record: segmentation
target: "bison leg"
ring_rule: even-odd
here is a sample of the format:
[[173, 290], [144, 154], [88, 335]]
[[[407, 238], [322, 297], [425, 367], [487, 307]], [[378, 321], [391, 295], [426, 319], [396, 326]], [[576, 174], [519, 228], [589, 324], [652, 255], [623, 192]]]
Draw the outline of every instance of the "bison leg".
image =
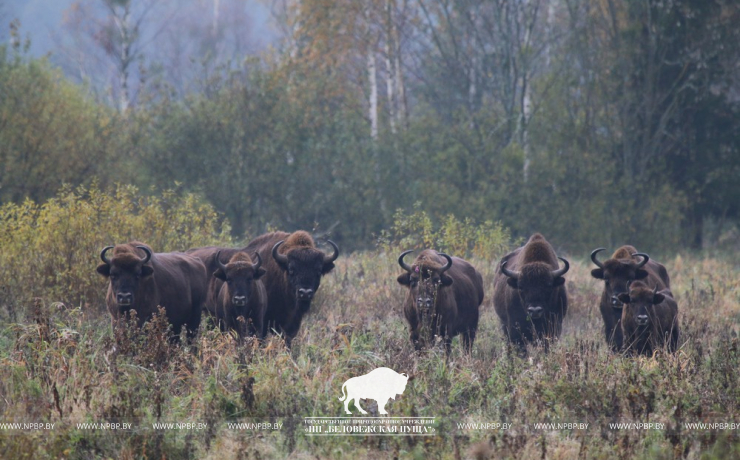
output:
[[511, 344], [516, 346], [518, 353], [522, 356], [526, 356], [527, 352], [526, 347], [525, 338], [523, 335], [518, 323], [514, 326], [510, 327], [504, 326], [504, 332], [508, 339]]
[[192, 298], [192, 309], [190, 314], [190, 318], [186, 321], [187, 333], [187, 338], [188, 344], [192, 344], [195, 336], [199, 329], [202, 318], [202, 314], [204, 309], [204, 299]]
[[354, 399], [355, 403], [356, 408], [357, 407], [361, 414], [367, 414], [367, 413], [360, 405], [360, 399], [362, 399], [358, 397]]
[[291, 323], [283, 326], [283, 330], [285, 335], [286, 345], [290, 347], [293, 339], [297, 336], [301, 325], [302, 320], [302, 316], [299, 311], [294, 317]]
[[624, 342], [622, 330], [620, 320], [613, 328], [608, 324], [605, 325], [605, 333], [607, 342], [610, 346], [613, 352], [618, 353], [623, 348]]
[[451, 353], [452, 345], [452, 338], [448, 336], [444, 336], [444, 341], [445, 353], [446, 357], [449, 357]]
[[263, 340], [264, 338], [264, 326], [263, 321], [264, 323], [263, 315], [258, 312], [254, 312], [252, 316], [252, 331], [258, 339]]
[[421, 341], [420, 343], [420, 339], [418, 331], [412, 331], [410, 334], [410, 339], [416, 351], [421, 351], [423, 347]]
[[467, 329], [462, 335], [463, 346], [466, 353], [470, 354], [472, 352], [472, 348], [476, 335], [476, 329]]
[[353, 399], [348, 396], [344, 403], [345, 407], [345, 413], [350, 415], [352, 414], [350, 410], [349, 409], [349, 402]]
[[385, 405], [388, 403], [389, 399], [385, 399], [381, 404], [381, 400], [375, 400], [377, 401], [378, 409], [379, 414], [386, 415], [387, 413], [387, 411], [385, 409]]
[[679, 331], [678, 326], [674, 325], [671, 332], [670, 343], [669, 350], [673, 353], [677, 350], [678, 346], [679, 335]]

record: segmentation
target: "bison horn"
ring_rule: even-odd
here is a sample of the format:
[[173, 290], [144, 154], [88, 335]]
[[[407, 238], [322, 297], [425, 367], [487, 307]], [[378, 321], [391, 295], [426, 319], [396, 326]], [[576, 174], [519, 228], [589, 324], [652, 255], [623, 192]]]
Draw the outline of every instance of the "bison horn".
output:
[[564, 275], [569, 269], [569, 262], [565, 259], [566, 258], [558, 257], [564, 264], [565, 265], [561, 268], [557, 270], [552, 271], [552, 274], [553, 278], [556, 278]]
[[100, 256], [101, 259], [105, 264], [110, 265], [111, 263], [109, 259], [106, 256], [107, 251], [114, 248], [114, 246], [107, 246], [101, 251]]
[[273, 246], [272, 251], [272, 255], [275, 260], [280, 264], [283, 265], [287, 265], [288, 263], [288, 257], [282, 254], [278, 254], [278, 249], [284, 242], [284, 240], [281, 240]]
[[604, 269], [604, 267], [602, 263], [597, 259], [597, 254], [602, 251], [606, 250], [606, 248], [599, 248], [594, 250], [591, 254], [591, 259], [595, 265], [597, 265], [599, 268]]
[[413, 250], [408, 250], [406, 251], [405, 251], [399, 256], [398, 261], [399, 265], [405, 270], [408, 272], [412, 272], [413, 271], [412, 267], [407, 264], [403, 260], [406, 255], [413, 252]]
[[255, 272], [260, 268], [262, 261], [261, 256], [256, 252], [255, 254], [257, 262], [256, 263], [252, 265], [253, 271]]
[[137, 248], [143, 250], [146, 254], [145, 260], [144, 258], [142, 261], [142, 265], [147, 263], [151, 258], [152, 257], [152, 253], [151, 251], [148, 247], [144, 246], [137, 246]]
[[440, 274], [444, 273], [446, 271], [451, 268], [452, 264], [452, 260], [450, 256], [444, 253], [436, 253], [440, 256], [444, 257], [447, 261], [446, 265], [440, 268], [439, 273]]
[[508, 277], [515, 279], [519, 278], [520, 274], [519, 272], [511, 271], [506, 268], [506, 263], [507, 265], [508, 260], [504, 261], [503, 261], [501, 265], [501, 269], [502, 273]]
[[330, 244], [333, 248], [334, 253], [330, 256], [325, 256], [324, 261], [325, 264], [327, 264], [334, 261], [338, 258], [339, 254], [339, 250], [337, 245], [332, 241], [330, 240], [326, 240], [328, 244]]
[[226, 265], [222, 263], [220, 258], [221, 250], [219, 250], [216, 255], [216, 259], [218, 266], [224, 273], [224, 276], [226, 273]]
[[635, 267], [638, 269], [644, 266], [649, 260], [649, 255], [648, 255], [644, 253], [635, 253], [631, 255], [634, 256], [640, 256], [644, 259]]

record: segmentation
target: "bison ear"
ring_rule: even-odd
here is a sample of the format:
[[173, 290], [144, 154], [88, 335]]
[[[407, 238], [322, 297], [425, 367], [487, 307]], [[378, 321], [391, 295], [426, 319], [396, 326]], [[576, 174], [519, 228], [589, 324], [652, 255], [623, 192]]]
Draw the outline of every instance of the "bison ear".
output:
[[511, 287], [517, 289], [518, 289], [518, 283], [516, 278], [511, 277], [507, 277], [507, 284]]
[[267, 271], [263, 268], [261, 267], [254, 273], [253, 278], [254, 280], [258, 279], [263, 276], [266, 272]]
[[665, 296], [664, 295], [660, 293], [656, 293], [654, 296], [653, 301], [653, 305], [654, 303], [656, 305], [661, 303], [665, 300]]
[[625, 304], [629, 304], [630, 302], [630, 297], [628, 293], [622, 293], [617, 296], [619, 300], [620, 301]]
[[410, 272], [406, 272], [398, 276], [397, 281], [400, 284], [405, 286], [409, 286], [410, 284]]
[[335, 266], [333, 262], [329, 262], [324, 264], [323, 263], [322, 271], [322, 275], [324, 275], [332, 271], [335, 267]]
[[557, 277], [553, 280], [553, 286], [555, 287], [562, 286], [565, 282], [565, 278], [561, 276]]
[[604, 270], [600, 268], [596, 268], [591, 271], [591, 276], [597, 279], [604, 279]]
[[147, 265], [143, 265], [141, 268], [141, 276], [143, 277], [147, 277], [152, 275], [154, 271], [153, 268]]
[[213, 276], [223, 281], [226, 281], [226, 275], [224, 271], [220, 268], [219, 268], [214, 271]]
[[638, 269], [637, 271], [636, 269], [635, 278], [636, 280], [640, 280], [645, 278], [648, 276], [648, 272], [646, 270], [642, 269]]
[[110, 275], [110, 265], [105, 263], [100, 263], [102, 264], [98, 265], [96, 269], [99, 274], [105, 277], [109, 277]]
[[441, 284], [444, 286], [448, 286], [452, 284], [453, 284], [453, 279], [449, 276], [443, 273], [440, 278], [441, 280]]

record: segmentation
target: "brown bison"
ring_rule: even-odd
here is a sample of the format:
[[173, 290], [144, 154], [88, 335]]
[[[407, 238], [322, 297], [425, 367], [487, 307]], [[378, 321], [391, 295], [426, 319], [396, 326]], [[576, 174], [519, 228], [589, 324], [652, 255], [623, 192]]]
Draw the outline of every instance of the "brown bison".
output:
[[240, 339], [248, 335], [256, 335], [263, 338], [263, 322], [267, 304], [267, 294], [263, 283], [260, 278], [267, 272], [261, 266], [261, 259], [259, 254], [255, 254], [256, 263], [245, 252], [236, 252], [225, 265], [221, 260], [221, 250], [215, 254], [215, 261], [218, 267], [213, 273], [209, 283], [206, 306], [210, 314], [214, 317], [222, 330], [236, 330]]
[[210, 247], [189, 249], [188, 253], [203, 260], [209, 277], [218, 269], [216, 254], [221, 250], [221, 257], [230, 259], [236, 252], [255, 253], [261, 258], [263, 267], [266, 273], [261, 279], [264, 284], [267, 295], [267, 307], [263, 321], [262, 336], [272, 330], [282, 333], [289, 347], [298, 332], [303, 316], [308, 312], [313, 298], [320, 284], [321, 276], [330, 272], [334, 267], [334, 262], [339, 254], [339, 248], [331, 241], [326, 241], [333, 247], [333, 254], [328, 256], [316, 248], [312, 237], [306, 231], [297, 231], [291, 234], [283, 232], [275, 232], [262, 235], [251, 241], [245, 248], [237, 249]]
[[[128, 312], [132, 310], [136, 312], [140, 326], [152, 317], [158, 306], [164, 307], [168, 321], [172, 326], [174, 335], [173, 339], [177, 340], [182, 326], [186, 326], [188, 338], [192, 339], [200, 324], [202, 307], [206, 297], [206, 285], [205, 268], [199, 260], [184, 253], [153, 253], [149, 246], [138, 242], [105, 247], [99, 255], [103, 263], [97, 267], [97, 272], [109, 279], [109, 284], [106, 299], [108, 309], [115, 323]], [[108, 258], [106, 254], [112, 249], [112, 257]]]
[[621, 321], [623, 304], [619, 299], [619, 295], [628, 291], [628, 283], [637, 280], [641, 280], [651, 287], [656, 287], [660, 290], [670, 288], [670, 279], [664, 266], [650, 259], [648, 255], [637, 251], [633, 246], [625, 245], [616, 250], [610, 259], [603, 262], [599, 261], [597, 257], [598, 253], [606, 249], [598, 248], [591, 253], [591, 260], [599, 267], [592, 270], [591, 274], [594, 278], [604, 280], [604, 286], [599, 307], [605, 326], [605, 339], [614, 352], [622, 349], [623, 343]]
[[291, 234], [280, 232], [268, 233], [256, 238], [247, 245], [246, 251], [250, 253], [257, 252], [265, 262], [266, 275], [264, 281], [267, 292], [268, 308], [265, 317], [265, 331], [273, 329], [284, 334], [287, 345], [290, 346], [292, 340], [297, 334], [303, 317], [309, 310], [314, 296], [319, 287], [322, 276], [334, 269], [334, 261], [339, 257], [339, 250], [336, 244], [329, 240], [326, 242], [333, 247], [333, 254], [327, 255], [317, 249], [310, 234], [304, 231], [297, 231]]
[[634, 353], [652, 356], [654, 351], [666, 345], [671, 353], [676, 352], [679, 336], [679, 329], [677, 317], [678, 313], [677, 303], [673, 298], [670, 290], [666, 289], [659, 291], [657, 286], [652, 288], [640, 281], [636, 281], [630, 284], [629, 293], [622, 293], [618, 296], [620, 301], [625, 305], [622, 312], [622, 324], [625, 350], [630, 354]]
[[399, 256], [398, 263], [406, 271], [397, 277], [397, 281], [409, 289], [404, 305], [404, 314], [409, 325], [411, 340], [417, 350], [432, 342], [433, 336], [437, 335], [443, 338], [447, 355], [451, 350], [451, 341], [457, 334], [462, 334], [462, 343], [466, 352], [470, 353], [476, 335], [479, 318], [479, 308], [484, 296], [482, 275], [465, 260], [427, 249], [420, 253], [411, 266], [404, 262], [404, 257], [414, 251], [405, 251]]
[[[565, 258], [557, 257], [553, 248], [540, 233], [536, 233], [529, 238], [526, 244], [503, 257], [494, 279], [494, 294], [493, 301], [495, 310], [502, 322], [504, 332], [511, 343], [518, 345], [523, 353], [526, 349], [524, 345], [528, 342], [543, 342], [546, 348], [550, 340], [558, 338], [561, 332], [563, 319], [567, 312], [568, 300], [563, 276], [569, 269], [569, 263]], [[559, 269], [558, 258], [565, 264]]]

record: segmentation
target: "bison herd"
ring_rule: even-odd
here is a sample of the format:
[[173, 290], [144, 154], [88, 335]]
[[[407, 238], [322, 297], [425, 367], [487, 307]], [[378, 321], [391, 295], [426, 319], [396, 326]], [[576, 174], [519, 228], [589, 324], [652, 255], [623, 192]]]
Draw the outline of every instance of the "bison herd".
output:
[[[133, 242], [103, 248], [97, 272], [109, 279], [106, 303], [114, 324], [134, 310], [140, 325], [151, 318], [158, 306], [162, 306], [177, 340], [183, 325], [189, 340], [198, 331], [203, 306], [221, 329], [235, 331], [240, 340], [249, 335], [262, 338], [270, 332], [282, 334], [288, 346], [297, 334], [323, 276], [331, 271], [339, 254], [338, 246], [328, 239], [332, 252], [328, 254], [317, 248], [311, 235], [303, 230], [292, 233], [274, 232], [260, 236], [243, 248], [207, 247], [189, 249], [186, 253], [155, 253], [145, 243]], [[631, 246], [621, 246], [608, 260], [600, 261], [598, 255], [604, 248], [594, 250], [590, 257], [597, 267], [591, 271], [592, 277], [605, 281], [599, 307], [603, 318], [606, 343], [616, 352], [650, 355], [659, 348], [676, 351], [679, 336], [677, 305], [670, 290], [670, 280], [665, 267]], [[558, 256], [550, 243], [537, 232], [521, 247], [505, 255], [497, 265], [494, 281], [493, 304], [508, 342], [525, 354], [527, 344], [548, 348], [550, 343], [560, 336], [568, 305], [565, 277], [570, 267], [568, 260]], [[475, 340], [484, 293], [482, 275], [464, 259], [426, 249], [420, 252], [410, 265], [404, 260], [411, 251], [401, 253], [398, 263], [404, 271], [396, 280], [408, 290], [403, 308], [413, 345], [418, 350], [428, 347], [438, 336], [449, 355], [453, 337], [460, 335], [464, 350], [469, 353]]]

